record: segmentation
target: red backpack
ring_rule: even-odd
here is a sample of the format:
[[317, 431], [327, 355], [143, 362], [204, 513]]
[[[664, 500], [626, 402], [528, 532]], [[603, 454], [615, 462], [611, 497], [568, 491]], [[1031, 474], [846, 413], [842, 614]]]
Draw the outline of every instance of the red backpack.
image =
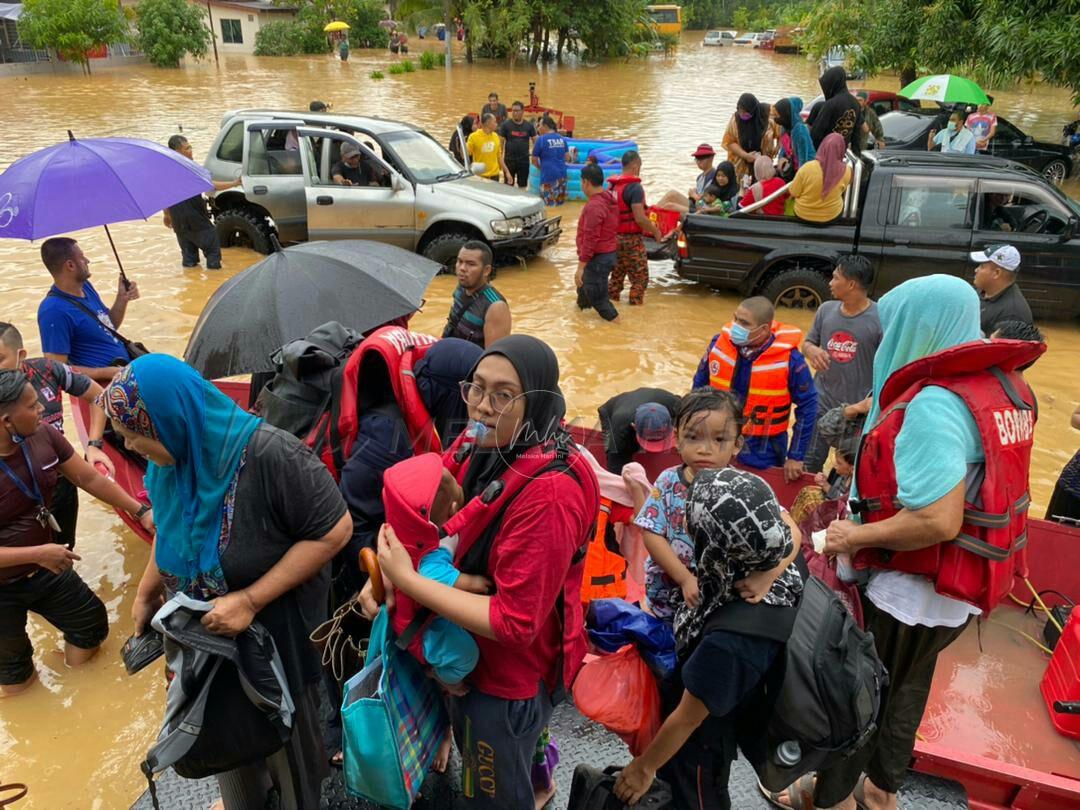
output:
[[899, 552], [870, 548], [855, 553], [854, 567], [891, 569], [924, 576], [934, 582], [937, 593], [972, 604], [987, 613], [1012, 590], [1014, 575], [1026, 576], [1027, 511], [1030, 503], [1028, 478], [1036, 412], [1034, 395], [1016, 368], [1037, 359], [1046, 349], [1044, 344], [1009, 340], [977, 341], [953, 347], [910, 363], [890, 375], [880, 394], [880, 420], [863, 436], [855, 471], [859, 499], [850, 505], [866, 524], [885, 520], [904, 508], [896, 499], [898, 488], [893, 455], [908, 403], [927, 386], [940, 386], [961, 397], [976, 421], [985, 454], [983, 480], [974, 501], [965, 500], [963, 524], [956, 538], [923, 549]]
[[322, 459], [337, 481], [351, 452], [359, 427], [360, 414], [371, 391], [379, 382], [363, 376], [364, 369], [378, 358], [387, 372], [393, 397], [401, 411], [415, 454], [441, 450], [440, 440], [418, 390], [413, 373], [414, 367], [438, 339], [428, 335], [413, 332], [398, 326], [386, 326], [377, 330], [363, 340], [350, 356], [341, 374], [334, 383], [341, 388], [332, 392], [330, 410], [320, 418], [304, 442]]

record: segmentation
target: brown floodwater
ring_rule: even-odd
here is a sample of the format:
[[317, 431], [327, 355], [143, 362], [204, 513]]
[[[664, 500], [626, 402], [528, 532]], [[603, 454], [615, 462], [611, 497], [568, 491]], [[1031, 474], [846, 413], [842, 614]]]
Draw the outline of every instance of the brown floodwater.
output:
[[[535, 80], [541, 101], [575, 115], [580, 136], [636, 139], [643, 157], [645, 185], [652, 200], [669, 188], [687, 189], [696, 173], [688, 154], [702, 141], [718, 145], [739, 93], [749, 90], [770, 103], [785, 95], [817, 96], [816, 67], [805, 59], [735, 47], [702, 49], [699, 34], [688, 34], [675, 55], [599, 66], [554, 66], [544, 69], [487, 63], [371, 80], [368, 72], [391, 63], [390, 55], [356, 50], [347, 64], [328, 58], [223, 57], [219, 68], [210, 62], [174, 71], [145, 67], [97, 72], [90, 78], [44, 75], [0, 80], [7, 113], [0, 149], [0, 169], [26, 153], [62, 140], [68, 128], [78, 136], [132, 136], [163, 142], [181, 128], [201, 160], [225, 111], [242, 107], [305, 109], [312, 98], [332, 102], [335, 110], [403, 119], [423, 126], [443, 142], [462, 113], [477, 110], [492, 89], [506, 101], [527, 97], [528, 82]], [[165, 690], [157, 667], [128, 679], [117, 652], [131, 631], [130, 606], [148, 551], [107, 508], [84, 499], [80, 519], [79, 572], [106, 602], [113, 628], [100, 656], [79, 671], [68, 671], [55, 653], [60, 643], [56, 631], [34, 618], [30, 625], [42, 682], [20, 698], [0, 702], [0, 782], [28, 782], [31, 792], [20, 808], [118, 808], [128, 806], [146, 786], [137, 766], [158, 729]], [[524, 268], [501, 269], [496, 284], [511, 302], [515, 330], [543, 337], [558, 351], [570, 413], [591, 421], [599, 404], [615, 393], [645, 384], [685, 391], [708, 339], [730, 318], [736, 299], [678, 279], [669, 263], [654, 264], [645, 307], [622, 307], [622, 324], [610, 325], [574, 306], [575, 224], [581, 204], [568, 204], [561, 211], [565, 231], [559, 245]], [[155, 220], [117, 225], [112, 231], [129, 275], [139, 282], [142, 298], [131, 306], [123, 331], [155, 349], [180, 355], [203, 304], [219, 284], [260, 258], [249, 250], [225, 250], [223, 271], [183, 270], [173, 234]], [[1050, 350], [1028, 374], [1042, 404], [1031, 478], [1037, 515], [1045, 505], [1057, 474], [1078, 443], [1067, 423], [1078, 398], [1074, 367], [1080, 331], [1073, 322], [1044, 325]], [[18, 324], [33, 354], [39, 350], [34, 312], [49, 283], [33, 244], [0, 240], [0, 318]], [[1036, 137], [1056, 142], [1063, 122], [1074, 119], [1067, 92], [1038, 85], [997, 93], [996, 109]], [[104, 296], [116, 287], [116, 268], [102, 231], [77, 234], [93, 264], [94, 282]], [[426, 310], [414, 319], [416, 329], [438, 333], [446, 317], [453, 280], [442, 276], [431, 284]], [[866, 85], [894, 90], [897, 80], [885, 76]], [[798, 312], [789, 318], [806, 329], [810, 316]], [[1067, 189], [1080, 196], [1080, 183]]]

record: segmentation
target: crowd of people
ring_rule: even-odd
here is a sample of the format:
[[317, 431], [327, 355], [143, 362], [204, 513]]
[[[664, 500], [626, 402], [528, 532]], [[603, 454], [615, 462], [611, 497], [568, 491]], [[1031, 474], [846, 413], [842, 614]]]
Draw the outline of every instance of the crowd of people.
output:
[[[90, 261], [73, 238], [45, 240], [40, 257], [53, 282], [37, 309], [44, 358], [28, 359], [18, 327], [0, 322], [0, 694], [11, 696], [32, 687], [35, 673], [26, 617], [34, 611], [63, 632], [68, 665], [89, 661], [109, 633], [105, 606], [75, 571], [77, 488], [130, 515], [156, 537], [132, 607], [136, 636], [146, 634], [161, 607], [179, 595], [211, 605], [201, 624], [211, 633], [235, 638], [257, 622], [274, 641], [294, 707], [292, 736], [281, 747], [217, 775], [224, 810], [264, 806], [272, 790], [285, 807], [318, 808], [322, 779], [343, 760], [342, 741], [320, 728], [320, 682], [338, 713], [343, 679], [324, 668], [310, 634], [336, 610], [426, 612], [438, 618], [424, 629], [421, 652], [445, 698], [452, 737], [462, 757], [468, 806], [512, 810], [544, 806], [555, 791], [550, 772], [538, 780], [536, 766], [554, 746], [548, 726], [554, 708], [571, 688], [587, 651], [582, 585], [603, 497], [599, 474], [622, 476], [646, 550], [641, 608], [670, 627], [680, 652], [677, 673], [664, 686], [664, 721], [653, 741], [620, 772], [615, 789], [621, 801], [637, 802], [662, 775], [680, 808], [729, 808], [729, 770], [739, 748], [753, 762], [764, 756], [764, 726], [806, 575], [805, 530], [755, 470], [778, 469], [788, 483], [810, 473], [826, 499], [851, 504], [851, 516], [825, 525], [823, 547], [889, 670], [890, 684], [874, 736], [850, 758], [769, 798], [782, 806], [893, 808], [911, 756], [937, 657], [984, 608], [940, 592], [930, 577], [896, 571], [883, 561], [855, 574], [850, 561], [875, 549], [900, 554], [953, 540], [964, 518], [965, 497], [1000, 453], [964, 398], [943, 382], [917, 392], [891, 438], [878, 435], [883, 387], [897, 371], [937, 353], [975, 345], [977, 370], [995, 366], [998, 340], [1044, 343], [1016, 281], [1023, 258], [1011, 244], [973, 252], [974, 284], [940, 274], [914, 279], [872, 301], [873, 266], [863, 255], [841, 255], [809, 332], [779, 321], [771, 300], [749, 296], [710, 340], [684, 392], [644, 387], [612, 396], [597, 412], [605, 446], [603, 471], [569, 435], [557, 356], [542, 338], [514, 333], [510, 302], [492, 285], [493, 255], [486, 242], [467, 242], [458, 250], [454, 296], [441, 339], [419, 337], [391, 324], [369, 333], [357, 351], [385, 341], [361, 366], [354, 426], [339, 466], [233, 401], [179, 359], [147, 352], [118, 331], [139, 287], [122, 277], [109, 307], [91, 283]], [[787, 183], [795, 216], [814, 222], [837, 217], [852, 173], [843, 156], [878, 138], [870, 112], [831, 70], [820, 79], [826, 100], [804, 124], [800, 98], [784, 98], [771, 107], [744, 93], [724, 134], [725, 162], [708, 143], [691, 153], [700, 173], [685, 195], [669, 191], [660, 204], [681, 212], [761, 204]], [[610, 322], [627, 281], [630, 305], [642, 305], [649, 278], [646, 238], [665, 238], [648, 214], [639, 153], [627, 150], [613, 179], [593, 162], [580, 170], [586, 202], [577, 227], [577, 303]], [[534, 129], [517, 101], [507, 110], [493, 92], [478, 118], [461, 122], [457, 154], [485, 165], [483, 176], [524, 187], [533, 164], [549, 205], [565, 200], [567, 144], [549, 117]], [[187, 265], [221, 262], [201, 196], [166, 211]], [[875, 449], [889, 448], [898, 510], [882, 515], [858, 500], [873, 472], [859, 462], [859, 439]], [[113, 470], [104, 443], [145, 465], [146, 504], [94, 469]], [[60, 391], [91, 403], [84, 458], [63, 435]], [[645, 483], [630, 468], [635, 454], [673, 454], [673, 465]], [[390, 594], [379, 598], [362, 552], [374, 552]], [[338, 183], [359, 171], [343, 148]], [[446, 737], [434, 766], [445, 770], [451, 741]], [[190, 158], [190, 144], [178, 135], [168, 146]], [[766, 202], [764, 213], [782, 215], [786, 202]], [[990, 125], [971, 136], [981, 144], [994, 135]], [[1051, 511], [1071, 508], [1056, 492]]]

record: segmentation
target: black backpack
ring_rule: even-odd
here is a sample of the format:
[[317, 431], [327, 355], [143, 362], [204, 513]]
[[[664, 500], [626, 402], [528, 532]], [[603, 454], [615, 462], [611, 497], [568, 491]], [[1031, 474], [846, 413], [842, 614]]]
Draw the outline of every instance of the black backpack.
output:
[[875, 730], [883, 689], [888, 681], [888, 675], [876, 652], [872, 634], [861, 630], [836, 594], [820, 578], [805, 577], [805, 585], [790, 638], [787, 643], [784, 678], [768, 728], [769, 756], [757, 773], [767, 790], [782, 791], [803, 774], [826, 767], [848, 756], [868, 741]]
[[[614, 786], [620, 767], [610, 766], [601, 771], [588, 765], [582, 764], [575, 769], [567, 806], [567, 810], [622, 810], [627, 806], [614, 795]], [[655, 779], [647, 794], [633, 806], [636, 810], [657, 810], [673, 807], [673, 797], [669, 786], [661, 780]]]
[[291, 433], [301, 439], [305, 439], [338, 394], [345, 361], [362, 341], [364, 336], [332, 320], [316, 328], [305, 338], [291, 341], [276, 351], [272, 357], [277, 373], [258, 395], [256, 410], [269, 424]]

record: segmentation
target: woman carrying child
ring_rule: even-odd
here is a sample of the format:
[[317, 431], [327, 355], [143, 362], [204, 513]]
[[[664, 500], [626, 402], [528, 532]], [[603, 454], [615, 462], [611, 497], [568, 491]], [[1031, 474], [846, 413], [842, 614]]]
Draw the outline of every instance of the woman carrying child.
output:
[[[595, 477], [585, 460], [573, 449], [563, 426], [565, 405], [559, 386], [559, 366], [550, 346], [531, 336], [512, 335], [489, 346], [461, 388], [471, 420], [471, 430], [443, 458], [449, 466], [461, 452], [465, 455], [457, 474], [466, 504], [481, 493], [497, 490], [537, 454], [555, 459], [559, 447], [566, 463], [534, 473], [473, 545], [490, 542], [485, 564], [478, 572], [494, 582], [494, 595], [470, 593], [424, 578], [415, 571], [411, 557], [392, 529], [384, 525], [379, 538], [379, 562], [385, 576], [405, 595], [473, 634], [479, 650], [479, 661], [465, 682], [469, 689], [450, 698], [451, 721], [464, 768], [465, 801], [470, 808], [532, 810], [551, 796], [534, 796], [532, 781], [533, 758], [554, 706], [579, 669], [586, 650], [580, 594], [584, 555], [578, 553], [590, 539], [600, 500]], [[366, 612], [374, 612], [369, 587], [360, 594]], [[454, 560], [463, 570], [466, 557]]]

